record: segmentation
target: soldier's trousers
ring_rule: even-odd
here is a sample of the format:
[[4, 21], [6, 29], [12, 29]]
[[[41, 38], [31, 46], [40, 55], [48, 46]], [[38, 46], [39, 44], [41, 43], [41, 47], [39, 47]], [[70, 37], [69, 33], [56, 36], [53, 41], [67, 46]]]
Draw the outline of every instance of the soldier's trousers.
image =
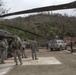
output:
[[5, 51], [5, 59], [7, 59], [7, 54], [8, 56], [7, 50], [6, 48]]
[[19, 49], [17, 50], [16, 50], [13, 52], [14, 60], [16, 63], [17, 65], [18, 63], [17, 58], [17, 56], [20, 63], [21, 65], [22, 63], [21, 52]]
[[37, 59], [36, 51], [32, 51], [32, 59]]
[[23, 48], [22, 53], [22, 58], [25, 57], [26, 58], [27, 57], [25, 53], [25, 50]]
[[71, 48], [71, 53], [73, 53], [74, 52], [73, 47], [74, 46], [70, 46]]
[[5, 51], [2, 51], [0, 52], [1, 56], [1, 63], [4, 63], [5, 55]]

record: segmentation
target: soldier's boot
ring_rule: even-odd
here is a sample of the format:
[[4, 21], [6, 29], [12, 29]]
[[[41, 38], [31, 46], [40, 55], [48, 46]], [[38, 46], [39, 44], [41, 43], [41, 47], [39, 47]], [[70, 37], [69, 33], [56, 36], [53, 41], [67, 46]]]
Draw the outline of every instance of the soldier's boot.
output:
[[37, 51], [39, 52], [38, 48]]
[[24, 54], [25, 58], [29, 58], [25, 55], [27, 54]]
[[20, 66], [21, 65], [24, 63], [20, 62]]
[[35, 59], [33, 58], [32, 58], [33, 60]]
[[16, 60], [15, 62], [17, 63], [14, 65], [18, 65], [18, 61]]
[[22, 58], [24, 58], [23, 54], [22, 53]]
[[1, 62], [0, 64], [5, 64], [5, 62]]
[[16, 64], [14, 65], [18, 65], [18, 62], [16, 57], [14, 57], [14, 60]]
[[14, 65], [18, 65], [18, 63], [17, 63]]
[[38, 60], [38, 58], [35, 58], [35, 60]]

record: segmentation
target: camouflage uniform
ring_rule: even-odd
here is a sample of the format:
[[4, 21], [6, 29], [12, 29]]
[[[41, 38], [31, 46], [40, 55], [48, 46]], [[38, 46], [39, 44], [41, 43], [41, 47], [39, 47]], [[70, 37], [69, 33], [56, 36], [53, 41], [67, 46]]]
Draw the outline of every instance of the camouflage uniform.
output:
[[11, 45], [12, 46], [12, 50], [14, 58], [14, 60], [16, 63], [16, 65], [18, 65], [17, 56], [18, 58], [21, 66], [22, 64], [22, 60], [21, 55], [21, 51], [19, 47], [19, 42], [14, 40]]
[[31, 47], [32, 55], [32, 59], [38, 60], [36, 59], [38, 59], [36, 54], [37, 48], [37, 42], [36, 41], [32, 41], [30, 45]]
[[23, 57], [27, 58], [26, 54], [25, 53], [26, 43], [27, 42], [23, 41], [21, 46], [22, 54], [22, 59]]
[[70, 42], [71, 53], [75, 52], [74, 51], [73, 46], [73, 41]]
[[4, 61], [5, 57], [5, 53], [6, 45], [4, 41], [2, 40], [0, 40], [0, 54], [1, 60], [1, 64], [6, 63]]
[[7, 59], [8, 51], [7, 53], [8, 47], [7, 39], [4, 39], [5, 45], [6, 43], [5, 55], [5, 59]]

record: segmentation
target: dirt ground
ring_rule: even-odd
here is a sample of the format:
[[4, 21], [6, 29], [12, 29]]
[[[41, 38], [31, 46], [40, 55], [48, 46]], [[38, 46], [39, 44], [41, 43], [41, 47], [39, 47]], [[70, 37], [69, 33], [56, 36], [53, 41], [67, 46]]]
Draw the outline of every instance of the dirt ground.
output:
[[[50, 65], [46, 64], [48, 65], [19, 65], [14, 67], [11, 71], [6, 74], [7, 75], [76, 75], [76, 55], [72, 54], [69, 52], [66, 51], [68, 50], [56, 51], [52, 51], [44, 49], [39, 49], [39, 53], [38, 51], [37, 54], [38, 58], [43, 57], [54, 57], [59, 61], [63, 64], [61, 64], [57, 65], [59, 64]], [[26, 55], [29, 57], [27, 58], [31, 57], [31, 50], [29, 49], [26, 50]]]

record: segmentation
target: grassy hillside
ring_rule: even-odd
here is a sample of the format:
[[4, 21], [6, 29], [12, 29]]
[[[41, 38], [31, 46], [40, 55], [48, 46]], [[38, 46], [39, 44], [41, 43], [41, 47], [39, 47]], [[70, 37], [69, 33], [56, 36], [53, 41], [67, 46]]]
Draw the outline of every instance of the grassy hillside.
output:
[[67, 37], [76, 37], [76, 17], [72, 17], [74, 16], [70, 17], [66, 16], [68, 15], [64, 15], [64, 16], [60, 14], [52, 14], [54, 13], [51, 14], [47, 13], [49, 14], [45, 13], [39, 13], [41, 14], [31, 15], [27, 17], [19, 17], [12, 19], [8, 19], [10, 20], [6, 19], [2, 21], [0, 21], [0, 28], [3, 29], [4, 29], [14, 34], [20, 35], [19, 36], [23, 39], [27, 38], [25, 39], [31, 39], [33, 37], [40, 39], [42, 39], [40, 37], [36, 36], [35, 36], [32, 34], [26, 33], [28, 32], [24, 32], [21, 30], [15, 29], [11, 27], [11, 28], [3, 25], [7, 25], [12, 26], [25, 30], [28, 30], [29, 31], [40, 35], [44, 37], [45, 38], [49, 39], [54, 38], [57, 36], [62, 37], [60, 38]]

